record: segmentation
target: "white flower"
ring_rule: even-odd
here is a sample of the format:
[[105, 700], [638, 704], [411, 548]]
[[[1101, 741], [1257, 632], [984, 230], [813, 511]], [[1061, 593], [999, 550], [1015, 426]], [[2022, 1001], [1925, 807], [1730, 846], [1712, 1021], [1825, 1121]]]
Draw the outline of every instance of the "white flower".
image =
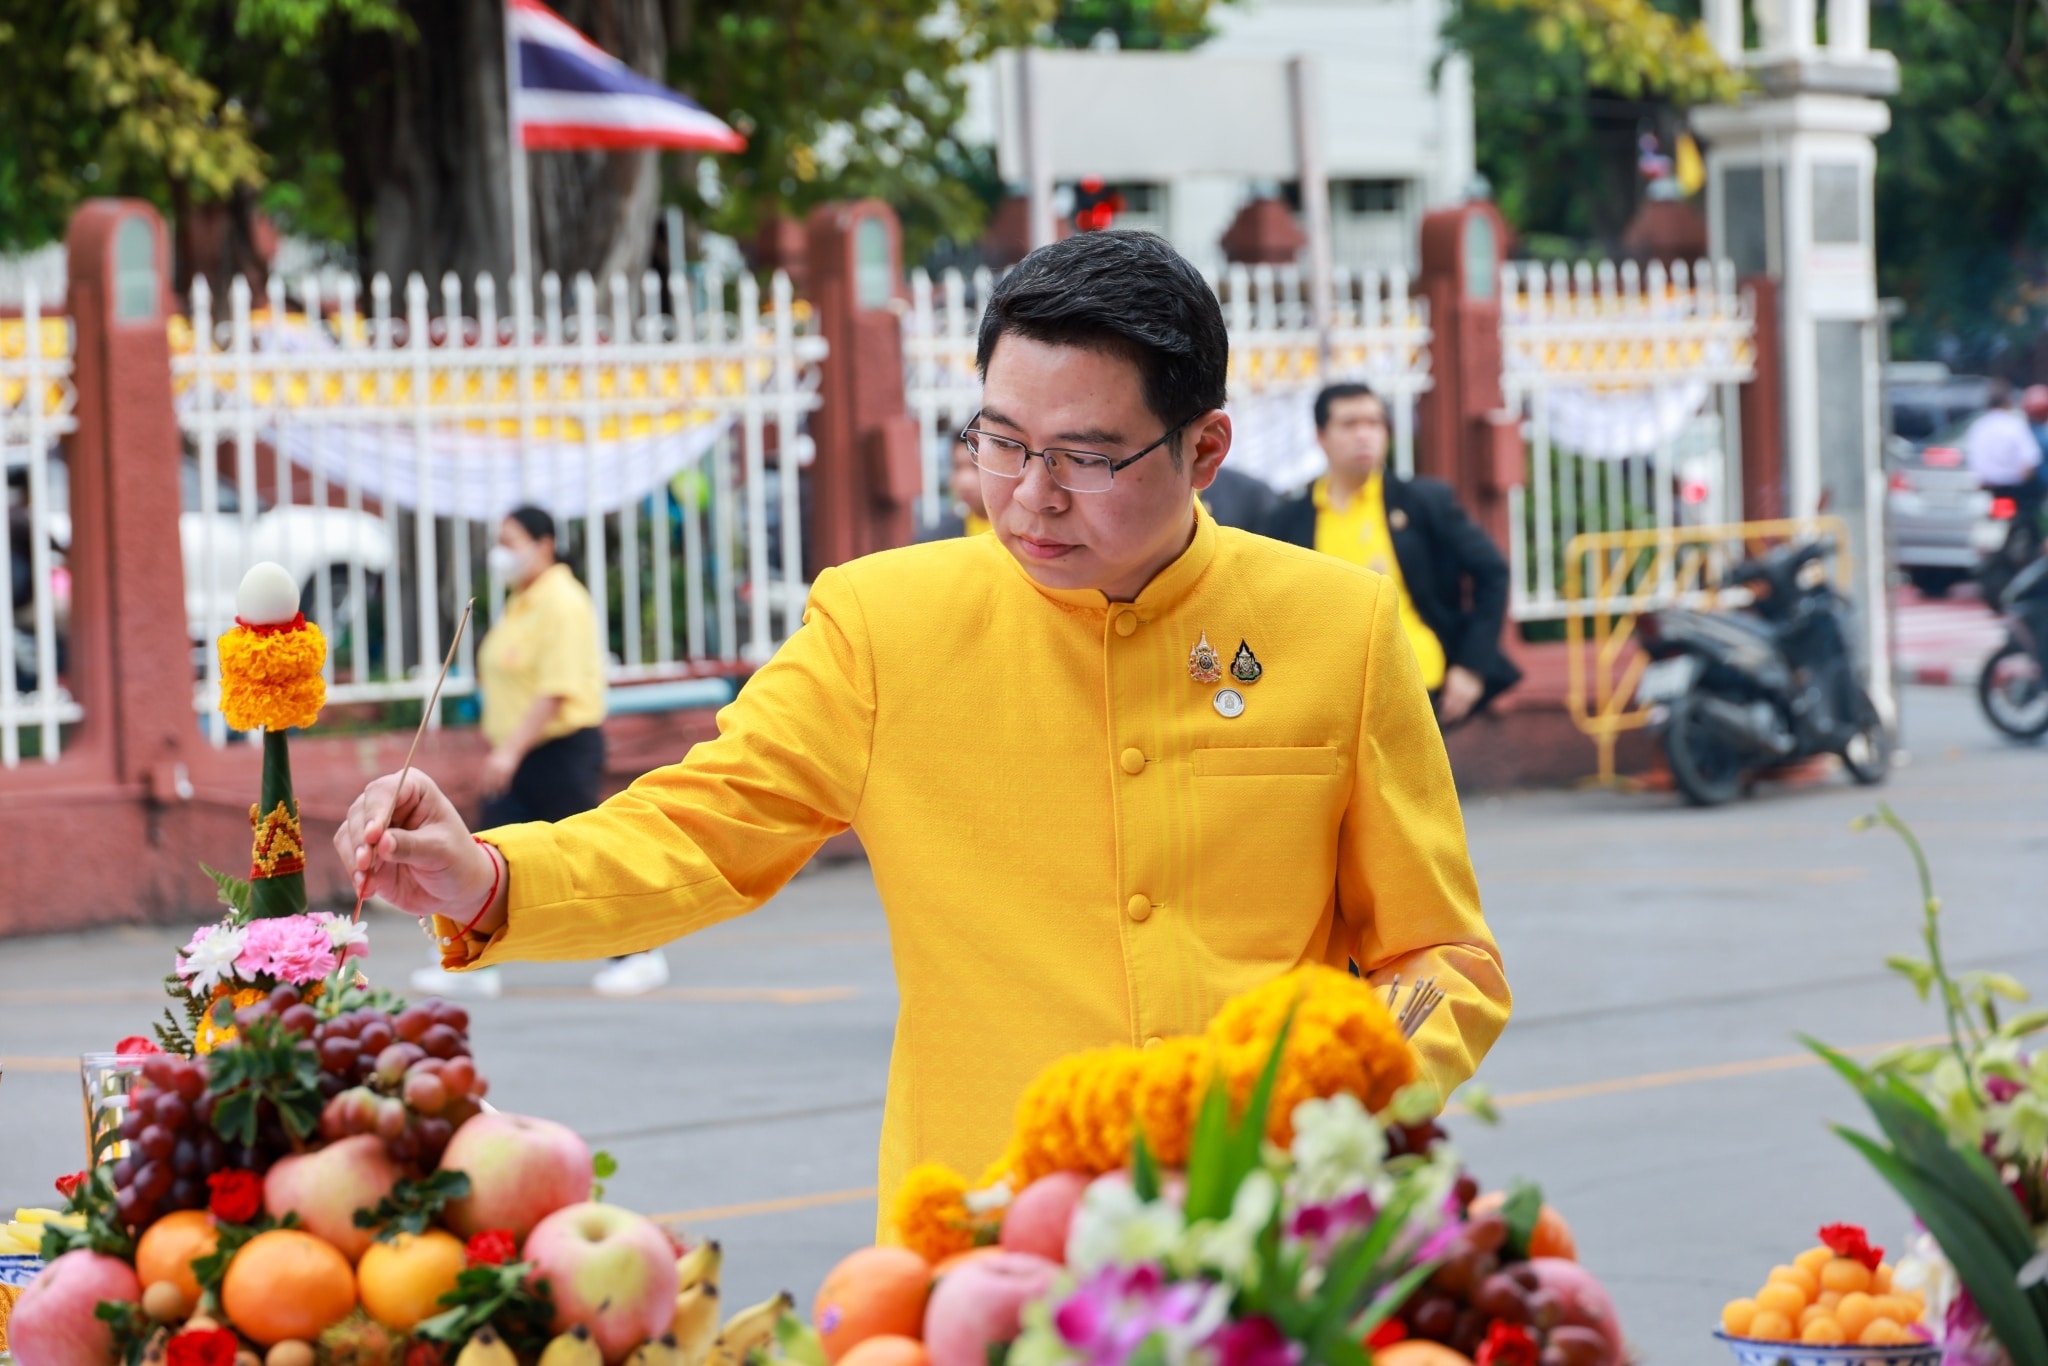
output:
[[196, 995], [207, 995], [221, 982], [235, 979], [235, 962], [242, 951], [245, 935], [242, 929], [224, 923], [200, 929], [183, 951], [176, 970]]
[[365, 956], [368, 952], [368, 927], [338, 914], [321, 912], [320, 918], [324, 923], [338, 963], [352, 957]]
[[1295, 1131], [1292, 1152], [1297, 1167], [1294, 1179], [1296, 1199], [1303, 1203], [1322, 1203], [1369, 1188], [1380, 1173], [1385, 1151], [1385, 1137], [1379, 1125], [1354, 1095], [1341, 1092], [1327, 1099], [1309, 1099], [1296, 1106], [1292, 1117]]
[[1084, 1193], [1068, 1235], [1067, 1265], [1076, 1275], [1085, 1276], [1107, 1265], [1129, 1266], [1163, 1259], [1178, 1243], [1186, 1225], [1181, 1210], [1165, 1200], [1142, 1202], [1128, 1178], [1116, 1173], [1093, 1181]]
[[1230, 1214], [1222, 1221], [1205, 1220], [1188, 1228], [1173, 1261], [1185, 1271], [1204, 1269], [1215, 1272], [1231, 1285], [1244, 1286], [1251, 1280], [1257, 1256], [1257, 1241], [1272, 1219], [1281, 1197], [1276, 1179], [1266, 1170], [1254, 1170], [1245, 1177], [1235, 1194]]
[[1960, 1284], [1952, 1267], [1931, 1235], [1921, 1232], [1913, 1237], [1905, 1253], [1895, 1265], [1893, 1286], [1900, 1291], [1918, 1290], [1923, 1294], [1927, 1305], [1926, 1321], [1936, 1325], [1944, 1323], [1948, 1307], [1960, 1290]]

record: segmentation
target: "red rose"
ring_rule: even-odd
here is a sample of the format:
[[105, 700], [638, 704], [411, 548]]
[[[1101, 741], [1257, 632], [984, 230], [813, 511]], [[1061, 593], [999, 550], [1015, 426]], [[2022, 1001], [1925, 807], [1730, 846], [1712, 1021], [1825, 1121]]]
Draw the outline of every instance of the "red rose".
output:
[[210, 1191], [209, 1210], [219, 1220], [229, 1223], [247, 1223], [255, 1217], [261, 1208], [262, 1188], [259, 1178], [252, 1172], [244, 1170], [224, 1170], [208, 1175]]
[[1855, 1260], [1874, 1272], [1882, 1261], [1883, 1248], [1870, 1245], [1865, 1228], [1846, 1224], [1833, 1224], [1821, 1228], [1818, 1233], [1821, 1242], [1839, 1257]]
[[168, 1366], [232, 1366], [240, 1347], [238, 1336], [226, 1327], [184, 1331], [170, 1338], [167, 1347]]
[[1490, 1325], [1487, 1336], [1474, 1354], [1475, 1366], [1538, 1366], [1540, 1353], [1534, 1339], [1526, 1327], [1497, 1320]]
[[164, 1051], [157, 1043], [144, 1036], [129, 1036], [119, 1040], [114, 1051], [119, 1055], [129, 1056], [159, 1054]]
[[1377, 1351], [1406, 1339], [1408, 1335], [1405, 1324], [1397, 1317], [1392, 1317], [1381, 1323], [1365, 1340], [1365, 1345], [1369, 1351]]
[[516, 1259], [518, 1250], [516, 1234], [506, 1229], [488, 1229], [470, 1238], [465, 1248], [467, 1263], [471, 1267], [504, 1265]]
[[55, 1182], [55, 1188], [68, 1202], [76, 1191], [87, 1181], [89, 1173], [84, 1170], [70, 1175], [58, 1177]]

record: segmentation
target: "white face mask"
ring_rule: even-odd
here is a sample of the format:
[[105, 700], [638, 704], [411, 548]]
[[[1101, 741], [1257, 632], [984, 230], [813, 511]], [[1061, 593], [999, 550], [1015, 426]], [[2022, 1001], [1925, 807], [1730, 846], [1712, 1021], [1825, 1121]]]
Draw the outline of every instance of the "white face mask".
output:
[[493, 544], [487, 552], [487, 563], [492, 572], [501, 578], [515, 580], [523, 576], [530, 563], [530, 555], [501, 544]]

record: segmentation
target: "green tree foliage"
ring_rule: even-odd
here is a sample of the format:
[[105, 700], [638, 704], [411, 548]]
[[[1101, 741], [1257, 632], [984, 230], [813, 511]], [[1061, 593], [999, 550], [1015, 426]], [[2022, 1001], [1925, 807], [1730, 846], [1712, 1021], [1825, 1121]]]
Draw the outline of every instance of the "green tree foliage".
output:
[[1880, 288], [1906, 301], [1906, 319], [1892, 334], [1901, 354], [1944, 355], [1955, 364], [2042, 376], [2040, 339], [2048, 319], [2048, 18], [2034, 0], [1905, 0], [1873, 11], [1873, 41], [1899, 57], [1902, 89], [1892, 102], [1893, 129], [1880, 140], [1876, 193]]
[[71, 0], [67, 3], [16, 6], [0, 26], [0, 126], [10, 131], [0, 142], [0, 250], [32, 246], [59, 236], [80, 197], [121, 192], [149, 197], [164, 205], [226, 200], [256, 191], [274, 175], [300, 176], [326, 136], [308, 122], [306, 57], [328, 35], [346, 28], [396, 28], [401, 20], [387, 0]]
[[1662, 8], [1644, 0], [1459, 0], [1445, 21], [1446, 43], [1472, 60], [1478, 169], [1490, 180], [1503, 215], [1523, 236], [1523, 249], [1538, 255], [1568, 256], [1614, 250], [1637, 201], [1636, 138], [1652, 131], [1670, 151], [1689, 105], [1735, 97], [1741, 83], [1715, 56], [1697, 20], [1697, 6]]
[[1120, 48], [1148, 50], [1186, 50], [1199, 45], [1213, 34], [1209, 19], [1214, 0], [1063, 0], [1052, 24], [1053, 41], [1060, 46], [1081, 47], [1091, 46], [1105, 30], [1114, 35]]

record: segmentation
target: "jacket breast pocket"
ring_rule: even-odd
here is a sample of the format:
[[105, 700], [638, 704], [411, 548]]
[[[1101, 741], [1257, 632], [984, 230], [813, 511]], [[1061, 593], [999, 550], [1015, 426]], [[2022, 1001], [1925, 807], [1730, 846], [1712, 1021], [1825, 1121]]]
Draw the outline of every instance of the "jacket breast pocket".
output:
[[1298, 961], [1316, 931], [1334, 886], [1338, 838], [1350, 782], [1338, 750], [1330, 746], [1270, 746], [1196, 749], [1191, 756], [1198, 850], [1191, 921], [1204, 948], [1218, 958], [1241, 965], [1290, 966]]

